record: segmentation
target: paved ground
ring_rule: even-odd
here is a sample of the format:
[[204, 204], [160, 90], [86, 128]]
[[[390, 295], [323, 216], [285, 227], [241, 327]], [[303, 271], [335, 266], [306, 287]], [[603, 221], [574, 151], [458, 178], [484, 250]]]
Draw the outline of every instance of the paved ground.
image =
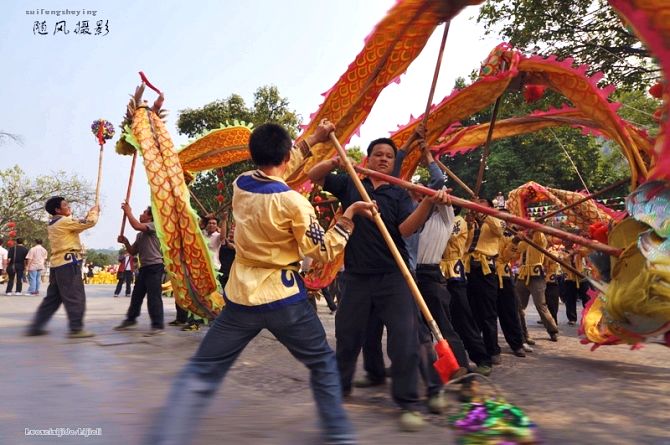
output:
[[[197, 346], [205, 332], [183, 332], [171, 327], [166, 335], [148, 338], [141, 335], [149, 329], [148, 316], [143, 312], [137, 332], [115, 332], [111, 328], [123, 318], [129, 299], [111, 297], [112, 286], [88, 285], [87, 328], [99, 334], [94, 339], [66, 340], [66, 319], [62, 308], [49, 325], [50, 336], [30, 338], [20, 336], [41, 299], [27, 296], [0, 297], [0, 444], [137, 444], [152, 416], [163, 402], [173, 377]], [[515, 358], [504, 346], [503, 365], [495, 368], [493, 377], [509, 401], [521, 406], [538, 425], [546, 444], [670, 444], [668, 423], [670, 408], [670, 350], [655, 344], [633, 352], [622, 346], [603, 348], [593, 352], [578, 343], [575, 330], [561, 321], [562, 336], [558, 343], [549, 342], [532, 313], [528, 322], [538, 343], [535, 352], [526, 358]], [[219, 443], [259, 445], [318, 444], [319, 440], [307, 372], [267, 331], [253, 341], [235, 365], [207, 415], [195, 442], [200, 445]], [[418, 434], [398, 433], [395, 412], [386, 388], [356, 391], [346, 407], [357, 427], [362, 445], [448, 444], [454, 442], [453, 434], [446, 426], [446, 416], [429, 416], [430, 426]], [[57, 427], [79, 427], [102, 428], [102, 436], [60, 438], [25, 436], [25, 429], [45, 429]], [[324, 305], [318, 309], [333, 345], [333, 317]], [[174, 307], [172, 299], [165, 299], [166, 321], [173, 319]], [[459, 407], [453, 394], [449, 394], [454, 411]]]

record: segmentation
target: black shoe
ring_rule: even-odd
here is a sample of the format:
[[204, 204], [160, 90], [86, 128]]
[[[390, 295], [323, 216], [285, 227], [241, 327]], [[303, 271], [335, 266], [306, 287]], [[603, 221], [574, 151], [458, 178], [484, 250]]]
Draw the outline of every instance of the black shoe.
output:
[[513, 351], [513, 354], [518, 357], [526, 357], [526, 354], [524, 349], [523, 347], [518, 349], [517, 349]]
[[568, 321], [567, 325], [568, 324], [570, 326], [575, 326], [576, 324], [576, 322], [574, 321]]
[[113, 328], [115, 330], [119, 331], [126, 330], [136, 325], [137, 323], [136, 321], [124, 320], [121, 324]]
[[558, 333], [551, 333], [550, 336], [550, 340], [553, 342], [557, 342], [558, 340]]
[[493, 365], [499, 365], [503, 362], [502, 361], [500, 354], [496, 354], [491, 356], [491, 361]]
[[536, 343], [535, 341], [529, 338], [528, 337], [525, 341], [525, 343], [531, 346], [535, 345]]
[[170, 326], [183, 326], [187, 323], [178, 320], [174, 320], [170, 322], [167, 324]]
[[50, 332], [49, 331], [42, 329], [30, 328], [25, 332], [24, 336], [41, 336], [46, 335]]
[[357, 388], [365, 388], [384, 385], [385, 384], [385, 380], [372, 380], [368, 377], [366, 376], [361, 379], [354, 381], [353, 386]]

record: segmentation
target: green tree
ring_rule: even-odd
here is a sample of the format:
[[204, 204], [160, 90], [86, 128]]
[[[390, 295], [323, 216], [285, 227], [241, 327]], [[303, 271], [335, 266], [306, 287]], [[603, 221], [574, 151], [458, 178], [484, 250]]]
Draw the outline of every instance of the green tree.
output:
[[660, 67], [653, 61], [652, 56], [629, 27], [625, 26], [615, 11], [611, 8], [606, 0], [487, 0], [480, 10], [478, 22], [483, 24], [487, 34], [500, 35], [515, 47], [527, 52], [539, 52], [545, 55], [555, 54], [561, 58], [572, 57], [579, 63], [589, 64], [592, 70], [604, 72], [608, 82], [639, 89], [651, 85], [660, 75]]
[[[269, 122], [277, 123], [285, 127], [293, 137], [297, 136], [301, 120], [299, 115], [289, 108], [289, 100], [282, 96], [276, 86], [262, 86], [255, 91], [253, 107], [248, 107], [242, 97], [237, 94], [233, 94], [227, 98], [214, 101], [200, 108], [180, 110], [177, 125], [179, 133], [193, 138], [205, 132], [219, 127], [227, 122], [231, 123], [236, 120], [252, 124], [256, 126]], [[208, 212], [213, 212], [220, 214], [230, 207], [232, 196], [231, 184], [238, 175], [253, 168], [251, 161], [244, 161], [219, 170], [220, 177], [213, 171], [199, 173], [190, 187], [193, 193]], [[223, 185], [222, 193], [224, 200], [221, 204], [216, 199], [218, 192], [217, 185], [220, 181]], [[201, 215], [204, 213], [199, 204], [192, 199], [192, 205]]]
[[88, 249], [86, 252], [86, 263], [90, 263], [96, 266], [103, 267], [116, 264], [118, 261], [118, 255], [115, 251], [106, 249]]
[[44, 208], [44, 204], [48, 198], [58, 195], [65, 197], [72, 206], [74, 214], [84, 214], [94, 203], [94, 191], [91, 185], [62, 171], [56, 172], [49, 175], [42, 175], [32, 179], [28, 178], [18, 165], [4, 170], [0, 170], [0, 226], [3, 230], [2, 236], [6, 237], [6, 224], [10, 221], [16, 222], [17, 236], [29, 241], [35, 238], [41, 238], [47, 244], [46, 225], [48, 215]]

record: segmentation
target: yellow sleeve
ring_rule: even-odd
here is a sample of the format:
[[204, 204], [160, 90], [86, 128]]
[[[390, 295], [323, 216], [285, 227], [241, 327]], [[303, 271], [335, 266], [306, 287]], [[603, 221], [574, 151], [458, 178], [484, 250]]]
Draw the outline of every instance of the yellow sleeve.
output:
[[294, 194], [288, 201], [288, 207], [292, 220], [292, 229], [294, 237], [303, 256], [308, 256], [315, 260], [319, 260], [325, 263], [333, 260], [338, 254], [342, 253], [353, 229], [353, 224], [350, 220], [343, 218], [326, 232], [319, 223], [312, 206], [305, 198], [298, 194]]
[[489, 216], [487, 216], [483, 223], [488, 225], [489, 229], [493, 235], [499, 237], [503, 235], [504, 229], [502, 223], [500, 219]]
[[78, 220], [71, 218], [67, 218], [60, 222], [62, 229], [75, 233], [79, 233], [83, 231], [96, 225], [98, 218], [98, 212], [89, 212], [84, 219]]

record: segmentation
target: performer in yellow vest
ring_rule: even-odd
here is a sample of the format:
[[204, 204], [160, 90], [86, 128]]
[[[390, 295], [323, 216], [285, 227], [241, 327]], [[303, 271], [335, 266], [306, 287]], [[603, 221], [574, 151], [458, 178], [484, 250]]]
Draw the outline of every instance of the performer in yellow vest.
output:
[[[532, 295], [534, 304], [547, 331], [550, 337], [551, 341], [558, 341], [558, 328], [556, 323], [548, 309], [545, 294], [546, 289], [545, 274], [543, 266], [544, 260], [544, 254], [526, 243], [515, 237], [513, 243], [521, 260], [519, 275], [515, 288], [520, 304], [521, 309], [525, 319], [525, 310], [528, 304], [530, 296]], [[547, 247], [547, 240], [544, 234], [540, 232], [536, 232], [532, 233], [526, 232], [527, 237], [532, 237], [532, 241], [541, 247]]]

